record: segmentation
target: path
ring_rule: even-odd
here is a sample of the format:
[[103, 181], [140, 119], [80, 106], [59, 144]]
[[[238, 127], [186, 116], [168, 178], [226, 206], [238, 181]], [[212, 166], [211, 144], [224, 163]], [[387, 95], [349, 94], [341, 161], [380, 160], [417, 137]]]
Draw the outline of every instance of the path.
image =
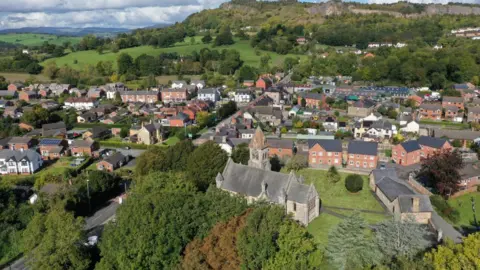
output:
[[347, 208], [331, 206], [324, 206], [326, 209], [339, 210], [356, 211], [365, 213], [378, 214], [384, 215], [388, 215], [390, 214], [384, 211], [380, 211], [366, 210], [361, 209]]

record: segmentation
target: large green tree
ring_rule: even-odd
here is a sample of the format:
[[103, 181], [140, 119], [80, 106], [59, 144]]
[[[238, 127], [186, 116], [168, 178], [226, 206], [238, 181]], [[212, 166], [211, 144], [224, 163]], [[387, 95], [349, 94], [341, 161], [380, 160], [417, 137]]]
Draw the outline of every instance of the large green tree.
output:
[[248, 164], [250, 152], [249, 148], [247, 143], [243, 143], [238, 145], [233, 149], [231, 157], [234, 162], [236, 163], [240, 163], [246, 165]]
[[188, 158], [187, 169], [189, 173], [193, 180], [196, 184], [201, 190], [206, 190], [210, 184], [215, 183], [215, 178], [217, 174], [222, 172], [226, 164], [228, 157], [227, 153], [217, 144], [212, 141], [210, 141], [203, 144], [193, 151], [193, 152]]
[[477, 269], [480, 267], [480, 233], [474, 233], [463, 239], [463, 243], [455, 244], [449, 240], [444, 244], [439, 246], [435, 249], [425, 255], [424, 260], [429, 266], [436, 270]]
[[118, 74], [126, 74], [131, 71], [134, 67], [133, 59], [129, 54], [125, 53], [122, 53], [118, 56], [117, 61], [117, 66]]

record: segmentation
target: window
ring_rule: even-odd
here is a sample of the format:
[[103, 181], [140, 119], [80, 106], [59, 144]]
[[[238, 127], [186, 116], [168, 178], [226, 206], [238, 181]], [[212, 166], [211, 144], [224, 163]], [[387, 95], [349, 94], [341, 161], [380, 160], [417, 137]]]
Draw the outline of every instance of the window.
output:
[[372, 161], [370, 164], [370, 167], [374, 167], [374, 163]]
[[319, 156], [323, 156], [323, 152], [319, 152]]
[[370, 156], [370, 160], [374, 160], [374, 156]]
[[351, 153], [350, 158], [354, 158], [354, 155], [352, 154]]
[[331, 164], [331, 160], [329, 158], [328, 162], [329, 166]]
[[360, 166], [360, 162], [357, 161], [356, 163], [356, 167], [359, 167]]
[[331, 154], [333, 153], [329, 152], [327, 154], [329, 157], [333, 155]]
[[335, 164], [338, 164], [339, 162], [338, 158], [337, 160], [336, 158], [334, 161]]
[[12, 161], [11, 160], [8, 164], [10, 165], [8, 166], [15, 166], [15, 163]]
[[350, 165], [354, 165], [354, 162], [352, 161], [350, 161]]
[[363, 162], [363, 167], [367, 168], [365, 167], [367, 167], [367, 162]]
[[337, 152], [335, 152], [335, 156], [338, 156], [340, 154]]
[[26, 161], [22, 161], [21, 164], [21, 166], [28, 166], [28, 163]]
[[312, 158], [312, 163], [316, 163], [316, 158]]
[[280, 148], [278, 148], [278, 152], [282, 152], [282, 149]]
[[360, 158], [360, 155], [355, 156], [358, 158]]
[[312, 156], [316, 157], [314, 156], [316, 156], [316, 152], [312, 152]]
[[402, 152], [402, 156], [405, 156], [406, 153], [404, 152]]
[[296, 204], [294, 201], [293, 206], [293, 211], [296, 212]]

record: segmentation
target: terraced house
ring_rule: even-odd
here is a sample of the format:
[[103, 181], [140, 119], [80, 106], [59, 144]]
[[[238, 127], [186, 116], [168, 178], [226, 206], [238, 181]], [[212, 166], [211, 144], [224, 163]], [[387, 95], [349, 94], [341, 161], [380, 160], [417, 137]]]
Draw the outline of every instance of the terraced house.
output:
[[464, 99], [461, 97], [454, 97], [445, 96], [442, 100], [442, 107], [446, 108], [446, 107], [450, 106], [454, 106], [458, 108], [459, 109], [464, 110]]
[[354, 141], [350, 141], [348, 146], [347, 157], [347, 168], [353, 169], [357, 169], [370, 170], [377, 168], [378, 156], [378, 145], [376, 142]]
[[168, 103], [183, 102], [187, 101], [188, 97], [188, 93], [187, 93], [186, 89], [174, 88], [172, 89], [163, 89], [161, 92], [161, 98], [164, 103]]
[[441, 120], [442, 114], [442, 108], [441, 104], [437, 103], [433, 104], [434, 103], [424, 103], [420, 105], [419, 110], [419, 118], [421, 119], [440, 120]]
[[392, 148], [392, 160], [398, 164], [406, 166], [417, 164], [421, 161], [421, 158], [426, 158], [438, 152], [439, 151], [453, 149], [449, 142], [445, 139], [441, 138], [437, 138], [425, 136], [421, 136], [418, 140], [414, 140], [405, 142], [397, 145]]
[[30, 150], [21, 150], [21, 151], [5, 149], [0, 151], [0, 174], [5, 175], [10, 174], [8, 175], [24, 174], [28, 175], [33, 173], [40, 169], [43, 164], [42, 158], [36, 151]]
[[122, 100], [122, 102], [126, 103], [133, 102], [139, 102], [146, 103], [150, 104], [158, 102], [160, 100], [159, 96], [159, 92], [155, 91], [125, 91], [120, 93]]
[[335, 166], [342, 167], [343, 159], [343, 155], [342, 142], [339, 140], [308, 140], [308, 162], [310, 167]]

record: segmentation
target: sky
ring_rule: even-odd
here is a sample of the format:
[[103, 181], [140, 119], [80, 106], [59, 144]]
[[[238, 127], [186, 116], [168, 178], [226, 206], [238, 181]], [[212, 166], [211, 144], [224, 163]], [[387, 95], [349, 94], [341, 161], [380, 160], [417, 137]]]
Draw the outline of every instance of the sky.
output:
[[[215, 8], [228, 0], [13, 0], [0, 0], [0, 29], [31, 27], [108, 27], [137, 28], [155, 25], [161, 23], [173, 23], [184, 19], [191, 14], [209, 8]], [[445, 3], [449, 0], [408, 0], [419, 3]], [[396, 2], [396, 0], [353, 0], [358, 2], [387, 3]], [[480, 4], [480, 0], [456, 0], [459, 2]], [[309, 2], [319, 2], [316, 0], [305, 0]]]

